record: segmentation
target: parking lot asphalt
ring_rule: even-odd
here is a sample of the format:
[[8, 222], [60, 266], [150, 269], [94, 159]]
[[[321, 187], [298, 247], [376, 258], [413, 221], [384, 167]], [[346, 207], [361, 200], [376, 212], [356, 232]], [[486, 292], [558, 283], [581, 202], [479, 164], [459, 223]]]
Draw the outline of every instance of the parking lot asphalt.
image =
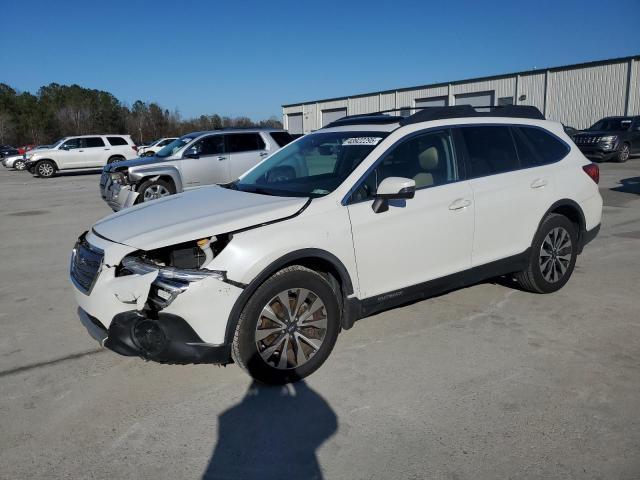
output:
[[585, 250], [567, 287], [552, 295], [536, 295], [514, 289], [502, 282], [488, 282], [366, 318], [341, 335], [328, 363], [304, 382], [288, 387], [270, 388], [256, 385], [237, 367], [159, 365], [101, 350], [77, 320], [71, 287], [67, 280], [69, 253], [77, 236], [110, 211], [98, 195], [98, 174], [75, 174], [41, 181], [24, 172], [0, 170], [0, 478], [244, 478], [414, 479], [543, 478], [640, 478], [640, 161], [640, 157], [625, 164], [601, 164], [601, 189], [605, 202], [602, 233]]

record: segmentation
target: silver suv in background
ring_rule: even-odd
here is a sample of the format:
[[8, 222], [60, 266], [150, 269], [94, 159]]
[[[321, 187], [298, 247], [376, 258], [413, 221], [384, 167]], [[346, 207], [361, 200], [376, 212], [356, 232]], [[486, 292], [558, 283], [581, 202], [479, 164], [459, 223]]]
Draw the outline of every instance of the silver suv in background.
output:
[[32, 150], [26, 154], [26, 167], [32, 174], [44, 178], [52, 177], [59, 170], [89, 169], [102, 167], [106, 164], [137, 158], [137, 147], [129, 135], [108, 134], [106, 135], [88, 135], [68, 137], [61, 139], [48, 149], [42, 150]]
[[292, 138], [286, 130], [276, 129], [250, 128], [252, 129], [228, 129], [190, 133], [175, 140], [157, 152], [155, 156], [105, 165], [100, 181], [100, 189], [102, 197], [115, 212], [136, 204], [167, 196], [190, 189], [206, 185], [228, 183], [235, 179], [281, 147], [291, 142]]

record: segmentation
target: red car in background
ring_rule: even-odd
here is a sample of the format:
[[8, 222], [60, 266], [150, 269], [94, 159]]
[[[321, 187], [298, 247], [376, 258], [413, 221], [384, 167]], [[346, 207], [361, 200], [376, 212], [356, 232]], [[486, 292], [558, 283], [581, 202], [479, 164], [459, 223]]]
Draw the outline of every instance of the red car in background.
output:
[[26, 145], [19, 147], [17, 147], [18, 152], [23, 155], [28, 151], [32, 150], [35, 146], [36, 145], [28, 144], [30, 145]]

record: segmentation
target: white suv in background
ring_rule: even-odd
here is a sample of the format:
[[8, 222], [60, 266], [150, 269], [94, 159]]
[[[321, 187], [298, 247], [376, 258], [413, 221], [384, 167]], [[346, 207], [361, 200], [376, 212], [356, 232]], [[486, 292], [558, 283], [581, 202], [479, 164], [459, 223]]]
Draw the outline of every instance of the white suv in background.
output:
[[138, 153], [140, 157], [147, 156], [153, 156], [157, 152], [170, 143], [177, 139], [175, 137], [161, 138], [152, 142], [147, 145], [143, 145], [138, 147]]
[[356, 320], [382, 310], [501, 275], [513, 276], [524, 289], [542, 294], [557, 291], [568, 281], [583, 247], [598, 234], [603, 204], [598, 188], [599, 168], [587, 160], [558, 123], [547, 121], [535, 107], [508, 106], [481, 113], [468, 106], [424, 109], [406, 118], [384, 115], [345, 117], [286, 146], [228, 185], [205, 187], [134, 207], [101, 220], [80, 237], [73, 251], [70, 271], [81, 320], [92, 336], [112, 351], [167, 363], [236, 363], [256, 379], [270, 383], [293, 382], [315, 371], [327, 359], [341, 330], [351, 328]]
[[132, 140], [130, 135], [117, 135], [89, 135], [69, 137], [64, 138], [55, 143], [50, 149], [42, 150], [34, 150], [27, 153], [26, 168], [35, 175], [44, 178], [52, 177], [59, 170], [85, 169], [102, 167], [106, 164], [131, 159], [138, 158], [137, 147]]

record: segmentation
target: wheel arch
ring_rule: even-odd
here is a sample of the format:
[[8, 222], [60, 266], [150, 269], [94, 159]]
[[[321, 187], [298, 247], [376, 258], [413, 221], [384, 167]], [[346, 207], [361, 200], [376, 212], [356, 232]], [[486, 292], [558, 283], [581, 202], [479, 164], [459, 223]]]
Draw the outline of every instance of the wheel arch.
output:
[[129, 176], [138, 186], [145, 181], [152, 179], [165, 179], [171, 181], [175, 189], [175, 193], [179, 193], [182, 192], [183, 188], [181, 177], [177, 168], [170, 166], [163, 166], [165, 167], [153, 168], [149, 168], [137, 170], [133, 170], [129, 172]]
[[353, 293], [353, 286], [350, 274], [340, 259], [328, 251], [314, 248], [295, 250], [283, 256], [274, 261], [265, 268], [246, 286], [234, 305], [228, 318], [225, 333], [225, 344], [233, 342], [234, 333], [242, 311], [251, 296], [266, 280], [280, 270], [292, 265], [301, 265], [322, 274], [328, 275], [328, 281], [335, 288], [331, 279], [333, 277], [338, 284], [341, 294], [339, 301], [342, 312], [342, 326], [348, 328], [354, 323], [345, 324], [345, 307], [347, 297]]
[[552, 213], [560, 214], [564, 216], [577, 226], [578, 236], [578, 253], [581, 253], [584, 235], [586, 231], [586, 222], [584, 213], [581, 207], [576, 201], [569, 199], [563, 199], [557, 201], [551, 205], [542, 218], [539, 223], [539, 227], [547, 216]]
[[40, 158], [35, 161], [35, 165], [43, 161], [48, 161], [53, 163], [56, 169], [57, 170], [61, 169], [60, 168], [56, 161], [54, 159], [50, 158]]

